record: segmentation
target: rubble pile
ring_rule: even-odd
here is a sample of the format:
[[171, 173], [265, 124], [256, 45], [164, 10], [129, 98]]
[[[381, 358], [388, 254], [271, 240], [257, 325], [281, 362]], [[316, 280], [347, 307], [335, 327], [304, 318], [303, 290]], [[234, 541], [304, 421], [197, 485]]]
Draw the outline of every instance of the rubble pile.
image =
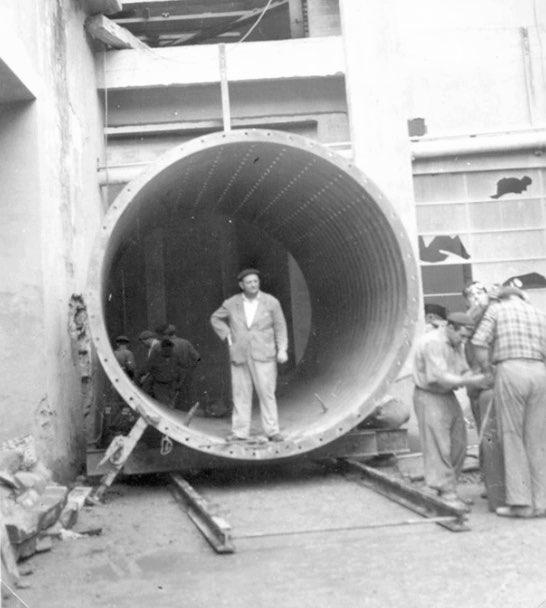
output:
[[37, 458], [34, 441], [32, 435], [0, 444], [0, 510], [2, 525], [1, 530], [2, 580], [17, 586], [19, 579], [17, 562], [38, 552], [51, 550], [53, 536], [62, 537], [62, 531], [73, 526], [91, 488], [76, 487], [69, 492], [68, 488], [53, 481], [51, 471]]

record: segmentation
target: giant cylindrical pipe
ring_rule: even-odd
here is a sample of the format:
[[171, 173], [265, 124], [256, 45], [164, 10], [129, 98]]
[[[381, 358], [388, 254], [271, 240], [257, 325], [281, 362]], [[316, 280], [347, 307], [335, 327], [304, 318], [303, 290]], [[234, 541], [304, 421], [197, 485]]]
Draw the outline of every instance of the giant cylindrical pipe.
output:
[[[100, 361], [113, 385], [132, 408], [144, 415], [161, 432], [189, 448], [218, 457], [243, 460], [274, 460], [309, 452], [323, 446], [351, 430], [369, 414], [397, 376], [409, 352], [418, 315], [419, 285], [413, 248], [399, 217], [380, 191], [355, 165], [316, 142], [286, 133], [259, 130], [239, 130], [200, 137], [170, 150], [123, 189], [107, 211], [93, 250], [89, 269], [87, 298], [91, 335]], [[311, 309], [310, 329], [305, 350], [278, 400], [285, 441], [258, 448], [245, 444], [227, 445], [220, 435], [193, 424], [185, 425], [184, 416], [150, 398], [125, 376], [114, 357], [105, 320], [105, 305], [112, 264], [136, 224], [160, 212], [157, 201], [172, 200], [183, 217], [220, 215], [253, 225], [282, 244], [296, 261], [306, 282]]]

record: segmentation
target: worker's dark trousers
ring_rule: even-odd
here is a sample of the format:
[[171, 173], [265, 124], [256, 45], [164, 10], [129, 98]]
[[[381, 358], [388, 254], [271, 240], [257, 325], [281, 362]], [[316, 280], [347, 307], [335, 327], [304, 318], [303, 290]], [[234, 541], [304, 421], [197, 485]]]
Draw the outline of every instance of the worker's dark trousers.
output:
[[480, 449], [480, 465], [483, 475], [485, 486], [487, 490], [487, 498], [489, 510], [493, 512], [498, 507], [506, 504], [504, 474], [504, 465], [501, 439], [498, 420], [497, 407], [493, 402], [493, 388], [480, 391], [477, 401], [480, 411], [480, 418], [481, 422], [480, 431], [482, 438]]
[[418, 421], [421, 445], [424, 461], [425, 480], [428, 486], [443, 493], [456, 492], [456, 484], [464, 463], [467, 441], [465, 423], [461, 407], [454, 393], [440, 394], [433, 393], [416, 387], [413, 396], [415, 412]]

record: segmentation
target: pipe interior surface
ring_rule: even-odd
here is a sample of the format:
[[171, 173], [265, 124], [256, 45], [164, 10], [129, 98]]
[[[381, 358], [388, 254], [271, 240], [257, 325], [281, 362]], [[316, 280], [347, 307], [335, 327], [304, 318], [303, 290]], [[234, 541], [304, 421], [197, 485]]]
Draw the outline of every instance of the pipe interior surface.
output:
[[[100, 360], [112, 384], [130, 407], [145, 415], [160, 432], [191, 448], [221, 457], [245, 460], [273, 460], [315, 450], [346, 433], [369, 415], [400, 371], [408, 353], [418, 315], [419, 289], [416, 264], [409, 238], [396, 212], [377, 187], [348, 161], [311, 140], [275, 131], [242, 130], [208, 135], [170, 150], [122, 190], [107, 212], [93, 251], [89, 272], [87, 300], [92, 338]], [[225, 444], [224, 437], [229, 430], [229, 419], [218, 422], [196, 417], [189, 426], [184, 423], [185, 413], [172, 410], [149, 397], [125, 376], [115, 359], [111, 345], [114, 328], [109, 327], [105, 311], [111, 294], [112, 277], [125, 248], [149, 227], [168, 227], [188, 222], [207, 227], [217, 221], [247, 226], [257, 235], [263, 234], [294, 260], [304, 280], [308, 303], [306, 341], [297, 359], [286, 373], [280, 372], [278, 387], [279, 418], [285, 442], [261, 447]], [[222, 298], [212, 306], [199, 311], [204, 333], [213, 331], [207, 323], [211, 313], [221, 304]], [[183, 279], [196, 281], [192, 273], [185, 269]], [[236, 267], [230, 280], [236, 291]]]

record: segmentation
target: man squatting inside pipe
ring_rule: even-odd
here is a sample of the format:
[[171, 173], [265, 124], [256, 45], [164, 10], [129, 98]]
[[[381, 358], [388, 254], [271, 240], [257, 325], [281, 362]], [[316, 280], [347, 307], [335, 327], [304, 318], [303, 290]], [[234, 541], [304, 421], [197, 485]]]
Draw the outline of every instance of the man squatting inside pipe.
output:
[[473, 373], [469, 369], [463, 348], [465, 342], [470, 334], [473, 323], [471, 317], [461, 312], [449, 314], [446, 326], [426, 333], [416, 343], [414, 358], [414, 380], [415, 386], [413, 400], [418, 423], [424, 461], [425, 479], [427, 486], [446, 500], [457, 506], [464, 506], [463, 501], [457, 496], [456, 485], [464, 463], [467, 443], [465, 423], [461, 406], [453, 390], [463, 387], [487, 385], [486, 375]]
[[211, 325], [221, 340], [226, 340], [229, 346], [233, 398], [232, 433], [227, 437], [227, 441], [246, 441], [250, 434], [253, 385], [259, 398], [262, 427], [269, 440], [277, 442], [284, 439], [279, 429], [277, 401], [275, 395], [277, 375], [277, 363], [285, 363], [288, 359], [287, 352], [288, 342], [286, 321], [280, 303], [275, 297], [260, 290], [259, 270], [248, 268], [239, 273], [237, 277], [242, 293], [228, 299], [211, 315]]

